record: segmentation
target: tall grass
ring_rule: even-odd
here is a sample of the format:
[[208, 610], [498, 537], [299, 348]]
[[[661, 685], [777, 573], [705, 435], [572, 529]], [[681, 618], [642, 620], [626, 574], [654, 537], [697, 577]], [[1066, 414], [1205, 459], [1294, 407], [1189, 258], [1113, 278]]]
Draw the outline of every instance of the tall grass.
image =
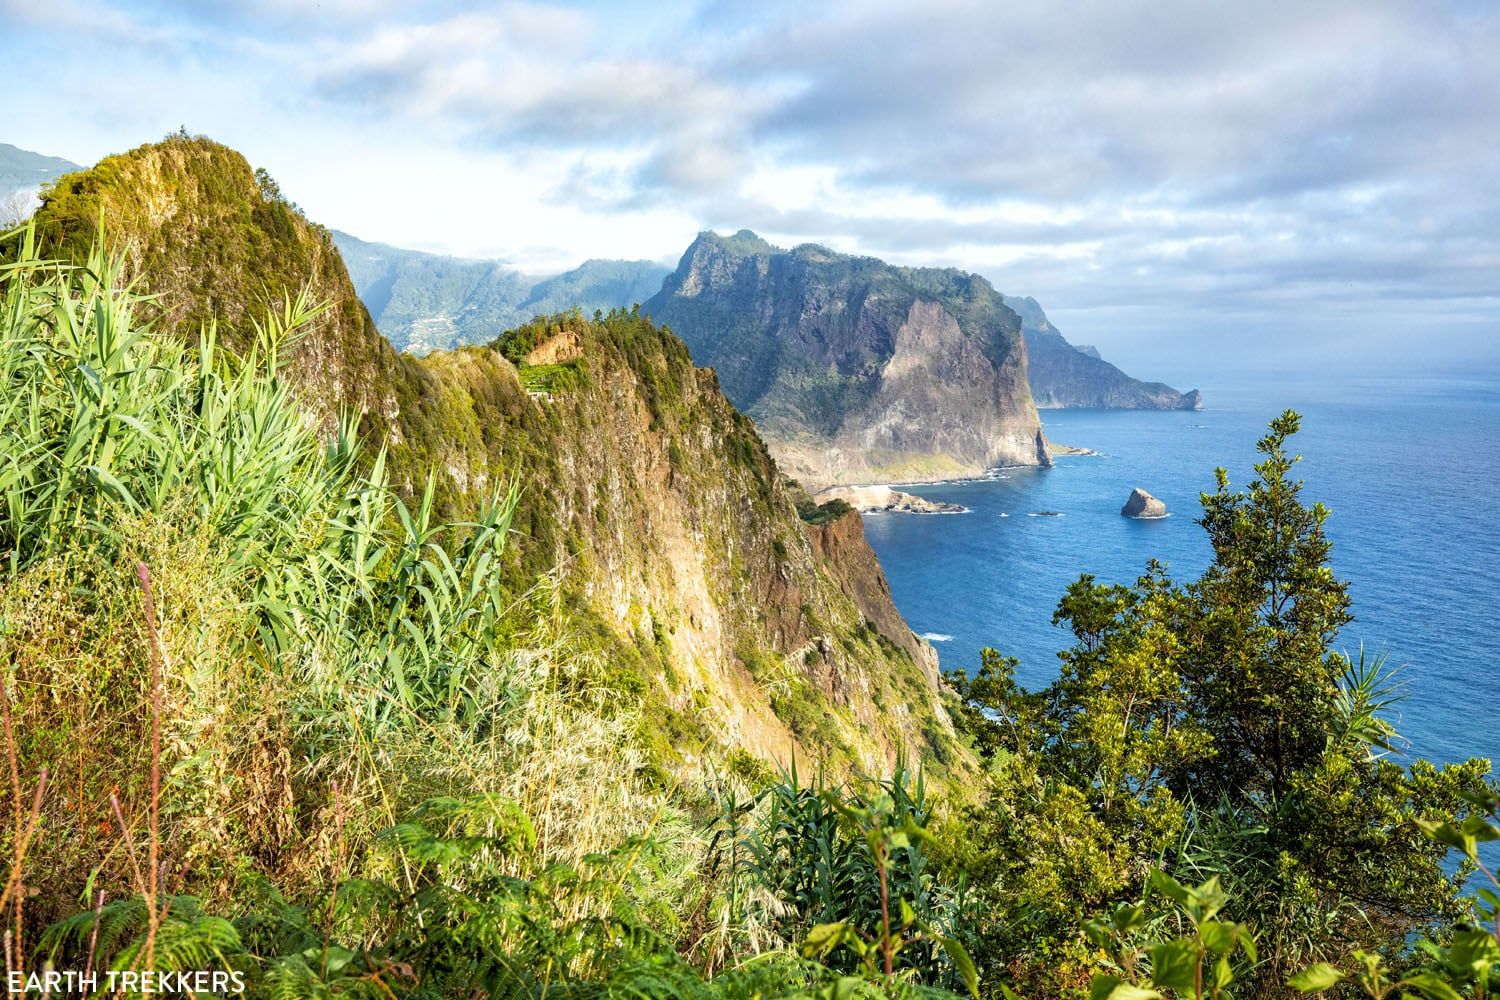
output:
[[[407, 498], [387, 485], [383, 451], [362, 454], [351, 413], [325, 441], [279, 370], [284, 347], [321, 314], [305, 294], [270, 302], [234, 355], [210, 325], [189, 345], [158, 336], [138, 319], [147, 300], [128, 284], [121, 261], [97, 246], [83, 267], [39, 260], [30, 229], [7, 235], [0, 279], [0, 670], [13, 820], [0, 834], [0, 854], [10, 859], [0, 911], [7, 918], [7, 967], [234, 967], [263, 995], [799, 996], [836, 982], [838, 975], [781, 947], [781, 938], [730, 933], [705, 968], [679, 956], [702, 938], [684, 919], [704, 894], [700, 872], [711, 834], [690, 818], [695, 799], [646, 785], [634, 711], [593, 649], [579, 645], [554, 579], [515, 599], [502, 585], [501, 565], [518, 491], [503, 488], [469, 522], [443, 523], [434, 516], [434, 484]], [[840, 995], [870, 993], [857, 980]]]

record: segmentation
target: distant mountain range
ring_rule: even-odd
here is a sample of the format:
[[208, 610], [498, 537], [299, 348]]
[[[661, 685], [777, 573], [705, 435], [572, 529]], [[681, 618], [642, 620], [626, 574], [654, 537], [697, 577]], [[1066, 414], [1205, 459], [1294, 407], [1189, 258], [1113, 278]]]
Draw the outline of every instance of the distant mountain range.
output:
[[35, 193], [41, 186], [64, 174], [79, 170], [80, 166], [60, 157], [48, 156], [23, 149], [7, 143], [0, 143], [0, 226], [12, 224], [25, 217], [36, 205]]
[[332, 234], [358, 291], [381, 331], [399, 349], [418, 354], [492, 340], [501, 333], [535, 316], [577, 307], [586, 313], [643, 302], [658, 289], [669, 269], [652, 261], [591, 260], [568, 272], [539, 280], [494, 261], [460, 259], [364, 241], [336, 230]]
[[[495, 261], [464, 259], [393, 247], [334, 230], [332, 236], [362, 300], [382, 333], [400, 350], [417, 354], [490, 340], [533, 317], [577, 307], [586, 314], [646, 302], [688, 342], [698, 363], [717, 367], [729, 397], [767, 426], [809, 430], [812, 440], [848, 453], [849, 440], [839, 445], [830, 414], [884, 381], [853, 371], [873, 358], [888, 360], [894, 330], [886, 330], [881, 349], [856, 364], [849, 352], [867, 349], [869, 330], [853, 329], [835, 334], [854, 338], [847, 342], [810, 345], [797, 343], [798, 324], [823, 322], [812, 315], [793, 318], [778, 314], [791, 300], [830, 294], [867, 295], [870, 290], [858, 282], [833, 281], [842, 294], [814, 287], [841, 268], [875, 279], [875, 286], [908, 280], [928, 281], [936, 271], [894, 268], [872, 258], [852, 258], [815, 247], [780, 252], [747, 230], [728, 238], [701, 235], [682, 260], [675, 290], [662, 287], [673, 271], [655, 261], [591, 260], [563, 274], [538, 278]], [[1203, 404], [1197, 390], [1184, 393], [1162, 383], [1137, 380], [1101, 358], [1096, 348], [1069, 344], [1032, 297], [1001, 297], [984, 281], [1000, 312], [1012, 312], [1019, 318], [1030, 398], [1016, 410], [1069, 408], [1197, 409]], [[752, 289], [717, 275], [708, 298], [684, 304], [682, 265], [712, 245], [728, 255], [779, 260], [776, 281], [762, 281]], [[0, 143], [0, 199], [15, 191], [30, 191], [80, 167], [68, 160]], [[809, 306], [829, 317], [870, 314], [871, 303], [843, 298]], [[995, 455], [1017, 461], [1037, 450], [1016, 440]], [[796, 260], [810, 286], [802, 289], [780, 268]], [[950, 442], [971, 466], [979, 452]], [[894, 453], [905, 450], [887, 441], [865, 448]], [[894, 472], [905, 460], [894, 458], [874, 465]], [[952, 282], [973, 279], [952, 271]]]
[[[540, 280], [495, 261], [455, 258], [364, 241], [334, 230], [334, 238], [362, 298], [382, 331], [398, 349], [421, 353], [491, 340], [500, 332], [534, 316], [577, 306], [586, 313], [645, 302], [657, 293], [671, 269], [651, 261], [591, 260], [568, 272]], [[1202, 405], [1198, 391], [1183, 393], [1162, 383], [1138, 381], [1102, 359], [1096, 348], [1070, 344], [1052, 324], [1034, 298], [1004, 296], [1004, 304], [1019, 315], [1028, 353], [1028, 382], [1037, 408], [1197, 409]]]
[[19, 190], [35, 188], [64, 174], [82, 169], [79, 165], [65, 159], [36, 153], [5, 143], [0, 143], [0, 196]]

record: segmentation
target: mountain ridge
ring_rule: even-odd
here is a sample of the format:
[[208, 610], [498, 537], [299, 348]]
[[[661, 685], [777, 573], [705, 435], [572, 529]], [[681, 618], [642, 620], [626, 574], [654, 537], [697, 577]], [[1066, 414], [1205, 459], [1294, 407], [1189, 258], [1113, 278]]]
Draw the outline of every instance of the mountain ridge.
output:
[[364, 302], [382, 333], [400, 350], [419, 353], [489, 341], [508, 328], [536, 316], [577, 308], [586, 314], [639, 303], [655, 291], [668, 269], [652, 261], [591, 259], [566, 272], [538, 278], [524, 274], [495, 260], [458, 258], [367, 241], [335, 229], [332, 234]]
[[[286, 376], [325, 427], [352, 410], [371, 452], [384, 448], [393, 484], [415, 498], [431, 476], [436, 510], [462, 521], [506, 482], [522, 489], [506, 568], [518, 601], [541, 581], [557, 590], [557, 614], [574, 641], [599, 649], [621, 691], [649, 706], [650, 731], [640, 735], [657, 760], [681, 767], [709, 746], [738, 747], [785, 764], [797, 750], [834, 768], [882, 768], [900, 751], [963, 768], [968, 758], [956, 742], [931, 648], [911, 634], [886, 595], [866, 588], [872, 556], [861, 532], [845, 527], [834, 549], [819, 547], [753, 426], [722, 396], [714, 373], [694, 367], [683, 342], [635, 313], [619, 310], [593, 321], [574, 313], [536, 320], [489, 344], [417, 357], [396, 352], [380, 335], [357, 295], [329, 231], [308, 221], [234, 151], [203, 138], [176, 137], [107, 159], [54, 185], [35, 218], [46, 250], [78, 261], [96, 241], [100, 218], [142, 291], [156, 296], [156, 335], [192, 340], [215, 315], [223, 345], [243, 352], [254, 342], [253, 318], [265, 302], [305, 287], [330, 306], [283, 359]], [[524, 358], [561, 338], [543, 365]]]
[[1148, 382], [1131, 377], [1104, 359], [1092, 345], [1073, 345], [1051, 323], [1035, 298], [1007, 296], [1005, 301], [1020, 317], [1028, 348], [1029, 382], [1038, 408], [1197, 410], [1202, 408], [1202, 394], [1196, 389], [1183, 393], [1162, 382]]
[[955, 269], [903, 268], [869, 257], [845, 255], [813, 243], [783, 251], [746, 229], [729, 236], [701, 232], [644, 310], [685, 339], [698, 362], [715, 368], [731, 401], [753, 417], [780, 465], [812, 487], [861, 482], [912, 482], [980, 474], [1000, 464], [1045, 465], [1052, 461], [1026, 381], [1026, 349], [1019, 320], [985, 278]]
[[0, 142], [0, 197], [19, 190], [36, 188], [64, 174], [82, 169], [79, 165], [63, 158], [39, 153], [21, 148], [9, 143]]

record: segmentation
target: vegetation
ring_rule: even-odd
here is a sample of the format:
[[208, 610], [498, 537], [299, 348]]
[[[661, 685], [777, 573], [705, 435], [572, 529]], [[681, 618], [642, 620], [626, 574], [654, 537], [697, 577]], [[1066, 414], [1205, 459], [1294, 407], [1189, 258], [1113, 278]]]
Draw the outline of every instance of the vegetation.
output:
[[[1082, 578], [1063, 595], [1055, 618], [1075, 635], [1055, 684], [1034, 693], [1016, 685], [1013, 661], [988, 651], [973, 677], [954, 676], [951, 706], [984, 771], [965, 784], [936, 780], [935, 760], [862, 777], [844, 718], [788, 658], [752, 641], [738, 648], [748, 681], [808, 744], [843, 754], [813, 781], [714, 740], [696, 692], [672, 668], [672, 615], [632, 607], [640, 642], [613, 640], [550, 562], [519, 571], [515, 551], [533, 527], [567, 549], [579, 518], [623, 539], [622, 510], [578, 503], [573, 521], [537, 517], [522, 490], [586, 392], [607, 392], [612, 371], [638, 374], [639, 432], [694, 445], [682, 428], [711, 428], [725, 488], [757, 524], [794, 505], [744, 418], [713, 419], [680, 343], [635, 312], [540, 320], [496, 344], [436, 359], [451, 387], [564, 322], [587, 343], [587, 372], [525, 418], [536, 439], [467, 519], [442, 516], [437, 477], [393, 483], [390, 449], [362, 444], [356, 419], [316, 420], [287, 380], [288, 359], [327, 313], [306, 293], [277, 297], [225, 346], [212, 320], [190, 339], [152, 334], [141, 320], [155, 309], [96, 242], [80, 264], [44, 261], [28, 228], [0, 271], [0, 712], [10, 822], [0, 827], [7, 969], [234, 970], [253, 996], [722, 997], [1090, 996], [1102, 1000], [1311, 993], [1483, 1000], [1500, 987], [1500, 886], [1463, 894], [1485, 842], [1500, 840], [1500, 800], [1483, 763], [1398, 765], [1382, 667], [1335, 651], [1349, 596], [1329, 567], [1323, 508], [1303, 505], [1288, 443], [1299, 421], [1287, 413], [1272, 423], [1250, 488], [1232, 492], [1226, 474], [1202, 503], [1215, 563], [1186, 586], [1153, 564], [1132, 587]], [[867, 627], [837, 633], [854, 657], [885, 656]], [[872, 702], [917, 681], [894, 671], [871, 682]], [[744, 555], [709, 537], [703, 555], [732, 567]], [[630, 559], [601, 545], [576, 547], [574, 559]], [[566, 455], [586, 475], [611, 453]], [[839, 609], [828, 603], [803, 609], [804, 625]], [[660, 475], [706, 475], [686, 459]]]
[[804, 493], [796, 498], [796, 505], [799, 516], [803, 522], [812, 525], [819, 525], [835, 521], [855, 509], [841, 498], [836, 498], [821, 504], [816, 503]]
[[[142, 298], [133, 308], [157, 338], [194, 346], [209, 323], [219, 349], [236, 358], [251, 349], [266, 302], [302, 298], [325, 305], [278, 353], [279, 375], [323, 437], [343, 434], [363, 444], [352, 452], [356, 474], [370, 476], [378, 456], [389, 492], [414, 511], [426, 505], [432, 523], [470, 523], [493, 497], [497, 483], [516, 486], [511, 536], [495, 554], [504, 606], [523, 607], [542, 578], [553, 593], [557, 640], [595, 661], [610, 688], [644, 707], [635, 723], [657, 781], [724, 739], [745, 739], [728, 720], [754, 718], [754, 752], [784, 751], [800, 729], [820, 742], [798, 748], [841, 772], [899, 746], [915, 751], [956, 737], [926, 696], [912, 707], [919, 720], [857, 712], [805, 676], [834, 670], [892, 699], [922, 676], [912, 658], [866, 631], [862, 614], [808, 545], [754, 426], [724, 401], [711, 374], [695, 369], [682, 342], [632, 309], [541, 316], [483, 346], [414, 357], [394, 352], [369, 320], [327, 231], [308, 220], [270, 176], [217, 142], [177, 133], [58, 180], [36, 215], [39, 252], [83, 266], [103, 230], [125, 257], [121, 275]], [[803, 676], [798, 691], [775, 696], [743, 680], [734, 656], [743, 648]], [[537, 343], [566, 329], [558, 367], [526, 365], [521, 339]], [[497, 623], [509, 643], [525, 616], [514, 615]]]
[[[1101, 584], [1086, 575], [1069, 587], [1053, 618], [1075, 634], [1056, 683], [1033, 693], [1014, 683], [1014, 662], [988, 650], [974, 677], [953, 676], [966, 726], [989, 767], [989, 794], [946, 829], [947, 866], [968, 872], [981, 896], [977, 955], [1046, 984], [1046, 993], [1082, 988], [1096, 963], [1092, 944], [1074, 931], [1094, 913], [1109, 912], [1114, 933], [1180, 918], [1189, 892], [1162, 874], [1201, 888], [1190, 900], [1192, 921], [1209, 920], [1227, 905], [1258, 943], [1234, 977], [1238, 995], [1278, 995], [1289, 977], [1315, 962], [1338, 962], [1354, 951], [1405, 956], [1409, 939], [1441, 939], [1453, 922], [1473, 917], [1460, 888], [1465, 871], [1444, 868], [1445, 847], [1424, 835], [1422, 817], [1465, 817], [1485, 790], [1486, 760], [1438, 768], [1420, 759], [1403, 768], [1387, 755], [1394, 733], [1378, 712], [1388, 700], [1380, 671], [1337, 652], [1331, 644], [1348, 617], [1347, 587], [1331, 573], [1322, 505], [1303, 506], [1287, 444], [1299, 420], [1290, 411], [1272, 422], [1249, 490], [1231, 492], [1224, 470], [1202, 506], [1215, 561], [1198, 581], [1179, 587], [1154, 563], [1133, 587]], [[1216, 923], [1211, 950], [1222, 958], [1234, 943]]]

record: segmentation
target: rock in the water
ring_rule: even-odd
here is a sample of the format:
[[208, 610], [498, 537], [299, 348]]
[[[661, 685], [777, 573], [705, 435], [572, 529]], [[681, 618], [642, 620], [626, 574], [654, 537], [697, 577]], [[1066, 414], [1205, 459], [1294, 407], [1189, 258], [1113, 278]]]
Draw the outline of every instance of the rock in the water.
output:
[[1168, 512], [1165, 504], [1144, 490], [1136, 487], [1121, 510], [1122, 515], [1134, 518], [1158, 518], [1167, 516]]
[[831, 487], [816, 494], [813, 499], [820, 504], [836, 499], [843, 500], [861, 513], [887, 512], [920, 513], [964, 513], [968, 510], [961, 505], [938, 501], [931, 501], [915, 495], [893, 490], [890, 486], [876, 485], [855, 487], [845, 486]]

